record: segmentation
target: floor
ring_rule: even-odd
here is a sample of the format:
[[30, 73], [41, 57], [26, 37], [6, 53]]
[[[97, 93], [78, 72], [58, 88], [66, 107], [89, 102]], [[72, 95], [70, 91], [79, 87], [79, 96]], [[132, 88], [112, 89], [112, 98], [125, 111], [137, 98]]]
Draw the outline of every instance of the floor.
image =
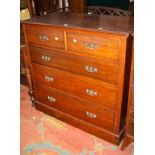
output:
[[21, 102], [20, 103], [20, 131], [21, 129], [20, 136], [20, 154], [23, 155], [133, 155], [134, 153], [134, 145], [132, 144], [130, 145], [123, 151], [120, 150], [120, 146], [116, 146], [109, 143], [101, 139], [94, 136], [74, 127], [69, 125], [54, 118], [36, 110], [31, 106], [31, 102], [29, 97], [28, 94], [28, 89], [25, 85], [21, 85], [20, 90], [21, 91], [20, 98]]

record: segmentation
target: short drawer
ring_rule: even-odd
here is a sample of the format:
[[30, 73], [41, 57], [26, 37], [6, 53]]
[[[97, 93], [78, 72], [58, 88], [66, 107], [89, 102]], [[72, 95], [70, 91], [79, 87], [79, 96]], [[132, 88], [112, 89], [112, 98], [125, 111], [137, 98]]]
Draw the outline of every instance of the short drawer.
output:
[[[95, 59], [91, 58], [83, 57], [85, 56], [80, 56], [72, 54], [67, 54], [64, 52], [55, 52], [55, 50], [50, 50], [32, 47], [30, 47], [30, 53], [32, 62], [33, 62], [56, 68], [74, 73], [90, 77], [97, 79], [113, 84], [118, 84], [118, 65], [111, 63], [103, 61], [99, 61]], [[44, 58], [49, 58], [49, 60], [47, 59]]]
[[81, 98], [89, 101], [96, 102], [102, 104], [111, 108], [115, 108], [115, 102], [117, 90], [117, 88], [110, 85], [105, 85], [105, 83], [97, 80], [95, 80], [81, 76], [67, 72], [51, 68], [43, 66], [33, 63], [33, 66], [35, 79], [39, 84], [39, 82], [47, 85], [56, 89], [58, 89], [70, 94]]
[[132, 136], [134, 136], [134, 116], [133, 112], [130, 112], [129, 121], [128, 130], [128, 134]]
[[62, 49], [64, 49], [64, 35], [62, 30], [57, 30], [59, 29], [49, 27], [34, 25], [26, 25], [26, 32], [28, 40], [29, 43], [33, 43], [37, 45], [37, 44], [42, 45], [54, 47]]
[[57, 89], [50, 88], [44, 85], [36, 83], [35, 88], [36, 100], [42, 103], [59, 110], [76, 117], [93, 124], [104, 128], [109, 130], [113, 131], [114, 127], [115, 115], [115, 113], [106, 109], [103, 108], [102, 105], [98, 104], [95, 104], [90, 102], [86, 102], [77, 98], [70, 96], [69, 96], [65, 93], [61, 91], [55, 90]]
[[77, 53], [77, 52], [82, 54], [91, 56], [92, 57], [98, 57], [108, 59], [112, 61], [118, 62], [119, 48], [119, 41], [117, 40], [112, 39], [104, 37], [104, 35], [90, 34], [81, 33], [73, 32], [67, 32], [67, 44], [68, 50], [73, 52]]

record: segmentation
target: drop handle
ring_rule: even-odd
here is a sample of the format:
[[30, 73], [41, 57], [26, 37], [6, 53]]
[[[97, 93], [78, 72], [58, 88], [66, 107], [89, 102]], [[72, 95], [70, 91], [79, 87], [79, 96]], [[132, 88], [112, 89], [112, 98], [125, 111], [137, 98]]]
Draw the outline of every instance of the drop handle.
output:
[[91, 49], [96, 49], [96, 44], [88, 42], [86, 42], [85, 45], [86, 48]]
[[53, 103], [56, 102], [56, 99], [50, 96], [47, 97], [48, 101]]
[[46, 80], [50, 82], [54, 81], [54, 78], [46, 75], [45, 77], [45, 81]]
[[91, 96], [97, 96], [97, 92], [90, 89], [86, 89], [86, 93]]
[[98, 69], [91, 66], [85, 66], [86, 71], [89, 72], [97, 72], [98, 70]]
[[39, 38], [41, 41], [48, 41], [48, 39], [49, 39], [47, 35], [40, 35]]
[[54, 37], [54, 38], [57, 42], [59, 39], [58, 37]]
[[73, 42], [76, 43], [77, 43], [77, 39], [73, 39]]
[[87, 111], [86, 114], [88, 117], [92, 118], [96, 118], [97, 117], [96, 114], [91, 113]]
[[51, 60], [50, 56], [42, 55], [41, 58], [43, 61], [50, 61]]

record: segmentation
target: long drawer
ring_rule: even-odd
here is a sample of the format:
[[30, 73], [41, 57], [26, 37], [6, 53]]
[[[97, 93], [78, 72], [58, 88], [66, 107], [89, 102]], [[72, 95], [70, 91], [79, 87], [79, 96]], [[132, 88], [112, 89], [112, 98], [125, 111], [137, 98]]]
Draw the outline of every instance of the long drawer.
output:
[[108, 59], [112, 61], [118, 62], [119, 58], [119, 41], [115, 39], [109, 38], [106, 36], [105, 38], [104, 35], [98, 34], [99, 35], [95, 34], [96, 35], [82, 32], [84, 33], [72, 32], [67, 32], [67, 46], [68, 50], [76, 53], [80, 53], [94, 57], [102, 57], [106, 59]]
[[81, 76], [76, 75], [68, 72], [66, 72], [52, 68], [43, 66], [38, 64], [33, 63], [34, 75], [36, 81], [39, 82], [40, 82], [49, 86], [63, 91], [79, 97], [93, 102], [97, 102], [104, 105], [114, 109], [115, 107], [115, 102], [117, 90], [117, 88], [109, 85], [104, 85], [106, 84], [102, 82]]
[[61, 52], [53, 50], [43, 49], [42, 48], [30, 47], [30, 53], [32, 62], [35, 62], [41, 64], [59, 69], [65, 70], [73, 73], [82, 75], [94, 78], [95, 79], [99, 79], [112, 84], [118, 84], [118, 65], [111, 63], [103, 61], [99, 61], [95, 59], [92, 59], [87, 57], [71, 54], [66, 54], [65, 52]]
[[47, 46], [52, 47], [54, 47], [62, 49], [64, 49], [64, 34], [63, 30], [61, 30], [57, 28], [46, 27], [46, 28], [43, 26], [37, 26], [39, 25], [31, 26], [27, 25], [26, 28], [27, 35], [28, 41], [29, 43], [33, 43], [37, 45], [43, 45], [49, 47]]
[[105, 109], [99, 104], [95, 104], [90, 102], [86, 102], [77, 98], [70, 96], [63, 92], [46, 86], [41, 84], [36, 83], [35, 86], [36, 100], [46, 105], [54, 108], [59, 110], [76, 117], [86, 121], [109, 130], [113, 131], [114, 127], [115, 117], [115, 112]]

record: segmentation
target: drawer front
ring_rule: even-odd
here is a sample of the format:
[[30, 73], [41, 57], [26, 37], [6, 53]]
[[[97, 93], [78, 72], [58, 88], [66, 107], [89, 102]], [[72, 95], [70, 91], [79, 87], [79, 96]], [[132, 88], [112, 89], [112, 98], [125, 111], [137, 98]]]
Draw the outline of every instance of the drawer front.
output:
[[86, 34], [71, 32], [67, 32], [67, 40], [68, 50], [74, 52], [78, 53], [77, 52], [82, 54], [91, 56], [92, 57], [98, 57], [112, 60], [113, 61], [118, 62], [119, 43], [119, 41], [117, 40], [107, 38], [103, 38], [105, 37], [100, 35]]
[[[102, 80], [109, 83], [114, 84], [118, 84], [118, 65], [106, 62], [88, 58], [72, 54], [66, 54], [62, 52], [54, 52], [53, 50], [49, 50], [32, 47], [30, 47], [30, 51], [31, 57], [32, 62], [34, 62], [48, 66], [64, 70], [74, 73], [90, 77], [97, 79]], [[49, 57], [49, 61], [42, 58], [46, 58], [44, 57]]]
[[102, 105], [98, 104], [95, 104], [81, 100], [78, 99], [67, 95], [63, 92], [48, 87], [44, 85], [36, 83], [35, 89], [36, 99], [40, 102], [54, 108], [67, 113], [71, 115], [96, 125], [113, 131], [114, 127], [115, 115], [115, 113], [106, 109], [103, 108]]
[[129, 135], [134, 136], [134, 115], [131, 111], [129, 118], [130, 116], [129, 120], [128, 133]]
[[62, 30], [55, 29], [55, 28], [40, 26], [33, 26], [27, 25], [26, 27], [26, 31], [29, 44], [30, 43], [38, 44], [48, 46], [55, 47], [57, 48], [64, 49], [64, 35]]
[[47, 67], [36, 64], [33, 64], [35, 79], [38, 82], [40, 82], [56, 89], [58, 89], [75, 96], [94, 102], [97, 102], [102, 104], [111, 108], [113, 108], [115, 107], [115, 103], [116, 93], [117, 92], [116, 88], [105, 85], [103, 82], [80, 76], [70, 73]]

